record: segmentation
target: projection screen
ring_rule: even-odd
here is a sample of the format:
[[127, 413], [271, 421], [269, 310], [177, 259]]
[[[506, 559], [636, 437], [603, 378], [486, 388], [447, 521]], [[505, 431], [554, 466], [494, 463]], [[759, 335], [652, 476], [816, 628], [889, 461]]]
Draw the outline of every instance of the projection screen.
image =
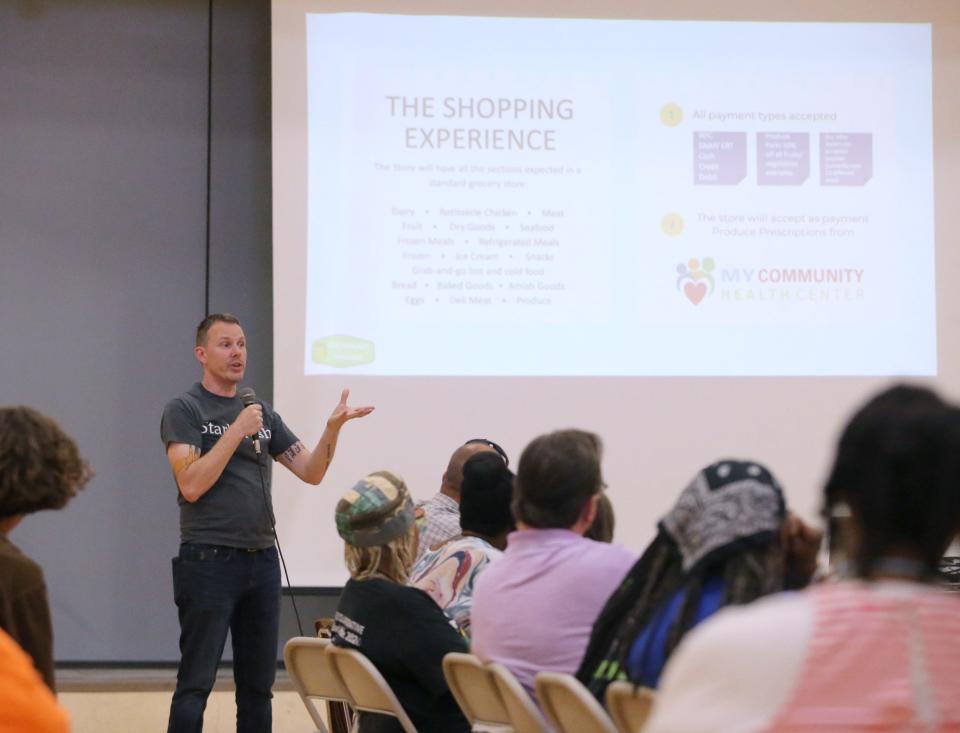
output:
[[320, 487], [305, 487], [280, 468], [273, 475], [278, 530], [294, 586], [339, 586], [346, 577], [332, 515], [336, 500], [359, 476], [384, 467], [400, 472], [419, 500], [435, 494], [451, 450], [469, 438], [487, 437], [503, 445], [515, 461], [530, 438], [563, 426], [594, 430], [605, 440], [604, 472], [616, 513], [618, 541], [639, 551], [653, 537], [656, 521], [699, 467], [722, 457], [746, 457], [764, 462], [779, 476], [794, 510], [814, 520], [837, 429], [854, 405], [895, 378], [922, 381], [955, 395], [958, 387], [957, 213], [958, 62], [960, 10], [938, 2], [757, 3], [689, 2], [455, 3], [275, 2], [273, 8], [274, 407], [307, 444], [315, 443], [342, 388], [351, 389], [351, 404], [377, 406], [372, 416], [345, 426], [329, 475]]

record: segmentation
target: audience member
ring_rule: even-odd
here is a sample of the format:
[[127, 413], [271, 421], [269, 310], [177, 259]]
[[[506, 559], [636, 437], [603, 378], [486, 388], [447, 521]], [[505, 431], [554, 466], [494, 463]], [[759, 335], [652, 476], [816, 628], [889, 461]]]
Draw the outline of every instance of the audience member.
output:
[[506, 466], [510, 463], [507, 455], [499, 445], [486, 439], [471, 439], [455, 450], [442, 477], [440, 491], [431, 499], [417, 504], [418, 526], [420, 534], [416, 559], [417, 563], [428, 550], [435, 549], [448, 540], [460, 534], [460, 505], [464, 463], [476, 453], [492, 451], [499, 455]]
[[[406, 585], [417, 547], [417, 531], [414, 519], [414, 508], [403, 480], [392, 472], [380, 471], [361, 479], [339, 502], [336, 509], [336, 523], [339, 534], [345, 541], [345, 558], [351, 577], [344, 588], [335, 617], [333, 640], [335, 644], [356, 648], [370, 659], [388, 682], [416, 728], [424, 733], [468, 732], [470, 728], [447, 687], [442, 671], [442, 659], [447, 652], [466, 652], [466, 644], [434, 601], [423, 591]], [[360, 733], [391, 733], [402, 730], [396, 719], [361, 712]]]
[[803, 577], [788, 582], [793, 585], [805, 584], [812, 572], [821, 535], [785, 512], [784, 496], [770, 470], [754, 462], [727, 460], [711, 464], [698, 473], [657, 527], [659, 533], [607, 603], [594, 626], [591, 640], [577, 676], [602, 701], [609, 682], [626, 678], [639, 685], [656, 689], [665, 662], [689, 630], [726, 605], [745, 604], [759, 597], [784, 589], [788, 569], [784, 544], [787, 534], [803, 553]]
[[960, 695], [956, 694], [960, 664], [960, 599], [936, 585], [938, 560], [960, 529], [960, 409], [947, 405], [927, 389], [900, 386], [878, 395], [857, 412], [842, 434], [824, 496], [827, 513], [843, 502], [850, 508], [852, 530], [849, 551], [857, 576], [840, 582], [819, 584], [804, 592], [780, 594], [739, 609], [726, 610], [691, 633], [668, 664], [648, 729], [663, 733], [710, 730], [735, 731], [960, 731]]
[[505, 664], [528, 690], [532, 690], [536, 673], [543, 671], [573, 673], [582, 658], [593, 623], [606, 600], [636, 560], [636, 555], [622, 547], [586, 539], [583, 535], [594, 520], [602, 484], [600, 464], [601, 443], [597, 435], [579, 430], [564, 430], [538, 437], [523, 450], [515, 481], [513, 507], [519, 530], [510, 534], [504, 557], [489, 567], [478, 579], [472, 613], [472, 648], [482, 660]]
[[62, 508], [87, 482], [92, 474], [87, 464], [79, 455], [76, 445], [52, 419], [28, 407], [0, 407], [0, 625], [27, 653], [51, 690], [55, 688], [53, 656], [53, 635], [44, 576], [40, 567], [25, 555], [8, 539], [8, 535], [26, 515], [42, 510]]
[[14, 733], [66, 733], [69, 729], [67, 713], [58, 704], [52, 692], [34, 667], [31, 659], [8, 634], [0, 629], [0, 731]]
[[600, 542], [611, 543], [613, 540], [615, 528], [615, 517], [612, 503], [607, 495], [605, 491], [600, 493], [597, 503], [595, 519], [583, 536], [589, 539]]
[[506, 544], [507, 534], [515, 528], [511, 511], [513, 475], [496, 453], [488, 451], [473, 455], [464, 465], [460, 507], [460, 521], [461, 533], [435, 550], [427, 552], [416, 565], [411, 575], [411, 584], [428, 593], [446, 614], [453, 620], [464, 637], [470, 638], [470, 616], [476, 579], [489, 564], [499, 559]]

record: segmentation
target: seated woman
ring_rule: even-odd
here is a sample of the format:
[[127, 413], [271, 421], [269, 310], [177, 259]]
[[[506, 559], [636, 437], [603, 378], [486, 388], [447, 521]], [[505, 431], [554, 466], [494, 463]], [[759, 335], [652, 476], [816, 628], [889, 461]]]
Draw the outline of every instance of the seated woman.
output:
[[691, 634], [668, 665], [648, 727], [659, 733], [717, 730], [748, 733], [754, 731], [827, 731], [846, 733], [892, 731], [960, 731], [960, 695], [956, 694], [960, 667], [960, 599], [938, 586], [937, 566], [951, 539], [960, 532], [960, 409], [945, 404], [928, 389], [897, 386], [872, 399], [853, 418], [841, 436], [833, 469], [825, 489], [825, 509], [831, 513], [842, 503], [849, 509], [851, 529], [847, 551], [855, 570], [852, 578], [762, 600], [746, 608], [726, 610]]
[[463, 636], [470, 641], [470, 614], [476, 579], [484, 569], [501, 557], [507, 542], [506, 537], [515, 528], [511, 510], [513, 475], [496, 452], [486, 451], [473, 456], [464, 463], [460, 505], [460, 535], [449, 540], [436, 549], [426, 552], [415, 566], [411, 574], [410, 584], [425, 591], [454, 622]]
[[757, 598], [810, 580], [821, 535], [787, 513], [781, 488], [769, 470], [754, 462], [726, 460], [705, 467], [682, 493], [671, 511], [660, 521], [658, 535], [609, 600], [597, 620], [577, 676], [602, 702], [608, 683], [623, 678], [643, 686], [656, 688], [667, 659], [689, 630], [724, 606], [747, 603]]
[[[423, 591], [406, 585], [418, 545], [413, 505], [403, 480], [392, 472], [378, 471], [359, 481], [336, 505], [336, 523], [338, 532], [345, 541], [345, 560], [351, 576], [341, 596], [332, 632], [334, 644], [355, 648], [368, 657], [388, 682], [416, 728], [423, 733], [466, 733], [470, 728], [447, 687], [442, 670], [442, 659], [447, 652], [467, 652], [466, 643], [434, 601]], [[399, 733], [403, 730], [395, 719], [361, 712], [359, 730], [363, 733]]]
[[584, 534], [584, 537], [600, 542], [608, 543], [612, 543], [615, 531], [615, 515], [612, 503], [605, 490], [599, 494], [596, 507], [596, 515], [593, 522]]

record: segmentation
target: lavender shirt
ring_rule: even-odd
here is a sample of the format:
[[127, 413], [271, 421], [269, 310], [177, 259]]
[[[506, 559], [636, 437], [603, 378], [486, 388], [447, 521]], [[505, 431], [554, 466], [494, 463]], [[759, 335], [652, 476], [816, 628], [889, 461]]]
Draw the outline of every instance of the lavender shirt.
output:
[[638, 558], [634, 553], [620, 546], [592, 541], [566, 529], [525, 529], [510, 534], [504, 556], [478, 577], [473, 603], [471, 651], [486, 662], [499, 662], [508, 667], [527, 690], [533, 693], [535, 675], [542, 670], [573, 674], [579, 666], [594, 623], [605, 603]]

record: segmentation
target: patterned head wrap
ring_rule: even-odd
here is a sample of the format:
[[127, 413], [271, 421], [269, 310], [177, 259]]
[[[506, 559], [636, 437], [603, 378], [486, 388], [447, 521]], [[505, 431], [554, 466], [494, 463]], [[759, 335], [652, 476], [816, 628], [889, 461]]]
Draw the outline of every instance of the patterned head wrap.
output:
[[371, 547], [385, 545], [406, 534], [414, 520], [414, 507], [403, 479], [390, 471], [379, 471], [368, 475], [356, 483], [338, 502], [335, 515], [337, 530], [346, 543], [358, 547]]
[[713, 464], [700, 471], [680, 496], [674, 506], [658, 525], [674, 542], [682, 557], [683, 570], [689, 573], [697, 567], [715, 562], [736, 549], [738, 545], [758, 541], [767, 541], [778, 532], [785, 515], [785, 503], [781, 487], [768, 469], [758, 463], [730, 460], [725, 460]]
[[[701, 621], [700, 604], [706, 578], [722, 578], [721, 606], [745, 603], [785, 587], [779, 534], [786, 509], [781, 487], [767, 468], [755, 462], [724, 460], [705, 467], [681, 493], [675, 505], [659, 523], [659, 533], [610, 598], [595, 623], [577, 677], [602, 702], [608, 684], [615, 679], [630, 679], [636, 683], [656, 684], [663, 665], [689, 629]], [[641, 634], [655, 623], [665, 624], [650, 632], [648, 639], [663, 638], [649, 643], [639, 669], [628, 669], [628, 657]], [[675, 611], [665, 610], [679, 598]]]

